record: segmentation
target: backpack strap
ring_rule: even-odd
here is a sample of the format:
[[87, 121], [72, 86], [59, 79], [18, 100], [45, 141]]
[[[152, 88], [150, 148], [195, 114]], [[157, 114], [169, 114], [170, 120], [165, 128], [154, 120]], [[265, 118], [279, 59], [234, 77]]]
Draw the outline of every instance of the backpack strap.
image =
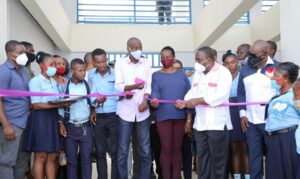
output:
[[[83, 81], [84, 83], [87, 91], [87, 95], [91, 94], [90, 93], [90, 88], [86, 80]], [[87, 96], [87, 101], [90, 107], [92, 107], [91, 101], [89, 96], [88, 98]]]
[[[70, 119], [70, 108], [68, 107], [64, 107], [64, 122], [68, 122]], [[83, 81], [86, 88], [87, 94], [88, 96], [90, 93], [90, 88], [87, 82], [85, 80]], [[71, 80], [71, 78], [67, 83], [66, 87], [65, 94], [69, 94], [69, 87]], [[91, 102], [90, 97], [86, 97], [87, 101], [87, 103], [88, 103], [91, 108], [92, 106]], [[69, 98], [69, 96], [65, 96], [64, 98]]]

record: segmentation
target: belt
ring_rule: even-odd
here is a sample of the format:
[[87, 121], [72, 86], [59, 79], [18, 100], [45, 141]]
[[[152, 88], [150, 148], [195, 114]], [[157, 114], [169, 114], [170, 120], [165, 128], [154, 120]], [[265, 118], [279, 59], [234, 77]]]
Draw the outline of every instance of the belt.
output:
[[282, 129], [274, 131], [268, 132], [267, 131], [267, 135], [271, 136], [272, 135], [277, 134], [281, 134], [289, 132], [294, 130], [297, 129], [298, 126], [296, 126], [298, 125], [294, 126]]
[[97, 113], [96, 116], [99, 117], [105, 117], [109, 116], [116, 115], [116, 112], [113, 112], [109, 113]]
[[233, 102], [236, 103], [237, 101], [237, 97], [229, 97], [229, 102]]
[[80, 128], [89, 124], [89, 121], [87, 122], [75, 124], [68, 122], [67, 125], [77, 128]]

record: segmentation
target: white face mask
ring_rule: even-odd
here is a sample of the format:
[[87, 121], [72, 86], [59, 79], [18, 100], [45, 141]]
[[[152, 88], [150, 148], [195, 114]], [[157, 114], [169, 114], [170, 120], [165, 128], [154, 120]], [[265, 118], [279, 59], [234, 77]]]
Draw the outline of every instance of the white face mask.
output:
[[203, 73], [205, 71], [205, 67], [201, 64], [200, 65], [197, 61], [194, 66], [195, 72], [198, 73]]
[[244, 58], [246, 59], [240, 61], [240, 65], [244, 65], [247, 64], [248, 60], [248, 58]]
[[28, 60], [26, 53], [24, 53], [16, 57], [16, 63], [19, 65], [23, 65], [21, 66], [27, 65], [25, 64], [29, 61]]
[[139, 60], [141, 58], [142, 52], [141, 50], [136, 50], [138, 51], [131, 51], [130, 54], [137, 60]]

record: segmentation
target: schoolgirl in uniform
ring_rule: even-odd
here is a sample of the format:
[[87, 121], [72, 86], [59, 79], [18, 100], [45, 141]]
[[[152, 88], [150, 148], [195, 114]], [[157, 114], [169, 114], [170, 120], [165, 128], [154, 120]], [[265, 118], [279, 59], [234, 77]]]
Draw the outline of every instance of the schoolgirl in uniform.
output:
[[[35, 179], [42, 179], [46, 177], [49, 179], [55, 179], [57, 171], [57, 162], [58, 152], [60, 148], [59, 132], [58, 127], [58, 121], [59, 117], [58, 110], [59, 107], [63, 107], [71, 105], [67, 103], [51, 104], [47, 102], [60, 98], [57, 96], [31, 96], [31, 102], [33, 110], [30, 115], [25, 132], [24, 137], [23, 148], [25, 151], [34, 152], [34, 158], [33, 171]], [[31, 92], [36, 92], [59, 93], [57, 85], [55, 81], [52, 77], [56, 74], [55, 62], [53, 57], [49, 54], [44, 52], [38, 52], [36, 56], [36, 60], [39, 65], [41, 69], [41, 73], [29, 81], [29, 88]]]

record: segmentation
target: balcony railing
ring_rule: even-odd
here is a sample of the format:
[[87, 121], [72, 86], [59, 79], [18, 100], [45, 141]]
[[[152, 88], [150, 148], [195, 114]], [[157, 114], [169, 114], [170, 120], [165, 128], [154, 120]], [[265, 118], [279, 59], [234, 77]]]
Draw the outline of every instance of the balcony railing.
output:
[[[162, 66], [160, 60], [160, 56], [159, 52], [143, 52], [143, 54], [142, 55], [152, 62], [150, 63], [152, 68], [161, 68]], [[108, 61], [114, 61], [120, 58], [122, 58], [128, 55], [127, 52], [108, 52], [107, 55]]]
[[[160, 0], [161, 4], [157, 5], [157, 1], [153, 0], [77, 0], [77, 23], [87, 23], [128, 24], [191, 24], [191, 0]], [[167, 4], [171, 1], [172, 5]]]

